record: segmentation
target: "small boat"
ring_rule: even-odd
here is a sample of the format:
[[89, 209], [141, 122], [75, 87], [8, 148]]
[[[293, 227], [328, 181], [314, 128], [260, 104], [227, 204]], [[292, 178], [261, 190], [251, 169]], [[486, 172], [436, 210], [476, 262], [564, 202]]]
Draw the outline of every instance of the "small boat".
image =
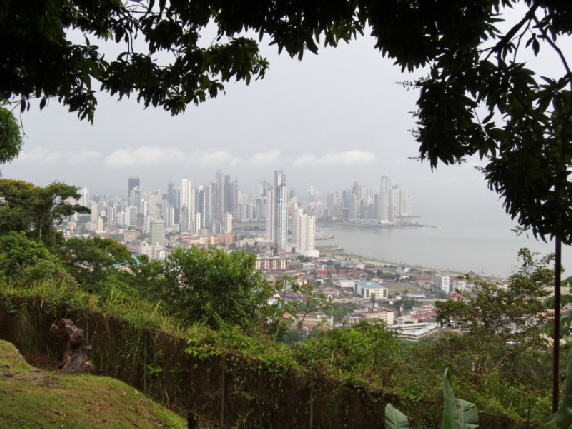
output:
[[315, 240], [323, 240], [332, 239], [335, 237], [331, 234], [325, 233], [318, 231], [315, 234]]

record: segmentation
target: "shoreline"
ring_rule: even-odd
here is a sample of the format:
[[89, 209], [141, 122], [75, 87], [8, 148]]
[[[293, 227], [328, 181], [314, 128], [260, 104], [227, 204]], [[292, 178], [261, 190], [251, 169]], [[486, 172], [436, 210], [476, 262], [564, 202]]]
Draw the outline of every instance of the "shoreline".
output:
[[505, 280], [505, 277], [490, 275], [480, 275], [477, 273], [471, 273], [460, 270], [438, 268], [417, 264], [411, 264], [383, 259], [379, 259], [374, 257], [345, 252], [342, 248], [341, 253], [337, 253], [338, 257], [343, 257], [359, 262], [376, 266], [392, 265], [395, 266], [406, 266], [410, 268], [417, 268], [421, 271], [441, 272], [440, 273], [446, 272], [450, 275], [455, 276], [465, 276], [468, 274], [473, 274], [481, 278], [489, 280], [500, 281]]

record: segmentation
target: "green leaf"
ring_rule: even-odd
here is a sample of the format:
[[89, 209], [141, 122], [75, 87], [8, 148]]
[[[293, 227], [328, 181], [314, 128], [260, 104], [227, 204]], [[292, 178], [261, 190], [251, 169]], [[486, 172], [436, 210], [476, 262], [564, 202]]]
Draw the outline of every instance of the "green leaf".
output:
[[566, 381], [564, 387], [564, 396], [562, 404], [558, 410], [544, 423], [537, 429], [548, 429], [557, 427], [563, 429], [572, 427], [572, 348], [571, 348], [568, 356]]
[[385, 426], [384, 424], [385, 429], [408, 429], [409, 427], [408, 420], [406, 416], [391, 404], [388, 403], [385, 409]]
[[460, 427], [469, 429], [470, 428], [478, 428], [478, 415], [477, 410], [474, 404], [469, 402], [462, 399], [456, 399], [456, 403], [459, 413]]
[[442, 429], [473, 429], [478, 427], [478, 416], [475, 405], [464, 400], [455, 398], [448, 371], [446, 368], [444, 376], [444, 382], [443, 389], [444, 399], [442, 425]]

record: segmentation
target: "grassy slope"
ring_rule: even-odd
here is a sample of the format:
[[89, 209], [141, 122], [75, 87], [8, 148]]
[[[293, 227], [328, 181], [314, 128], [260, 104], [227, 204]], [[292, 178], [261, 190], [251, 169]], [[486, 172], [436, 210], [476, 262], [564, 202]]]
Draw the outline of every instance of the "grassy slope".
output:
[[135, 389], [115, 379], [88, 375], [57, 375], [37, 369], [27, 364], [15, 347], [10, 343], [0, 340], [0, 428], [71, 428], [86, 427], [109, 428], [186, 428], [186, 422], [181, 417], [157, 404]]

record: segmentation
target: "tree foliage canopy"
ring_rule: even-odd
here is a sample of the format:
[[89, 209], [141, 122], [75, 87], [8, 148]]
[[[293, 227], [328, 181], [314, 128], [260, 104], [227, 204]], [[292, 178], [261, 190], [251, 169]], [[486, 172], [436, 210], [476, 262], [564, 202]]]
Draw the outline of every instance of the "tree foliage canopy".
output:
[[437, 320], [443, 324], [454, 322], [460, 327], [470, 332], [473, 342], [489, 342], [493, 336], [504, 342], [515, 343], [520, 347], [527, 348], [532, 347], [537, 348], [542, 342], [540, 332], [547, 320], [546, 305], [543, 299], [549, 295], [548, 287], [552, 286], [554, 281], [554, 272], [548, 265], [552, 259], [551, 255], [537, 260], [528, 249], [523, 249], [518, 253], [522, 263], [521, 269], [509, 278], [509, 284], [505, 287], [482, 280], [477, 281], [475, 293], [466, 292], [461, 295], [462, 299], [450, 299], [444, 302], [436, 302]]
[[22, 145], [22, 138], [19, 125], [11, 111], [3, 107], [0, 107], [0, 163], [6, 163], [11, 161], [17, 157]]
[[[3, 41], [0, 74], [0, 99], [20, 98], [22, 109], [26, 109], [31, 97], [41, 98], [40, 107], [44, 107], [49, 97], [54, 97], [84, 118], [92, 119], [97, 103], [95, 81], [104, 91], [123, 97], [135, 93], [146, 106], [160, 106], [175, 114], [181, 112], [191, 102], [198, 103], [216, 95], [223, 89], [222, 83], [231, 79], [246, 80], [263, 75], [268, 63], [258, 55], [258, 45], [247, 37], [230, 37], [210, 44], [200, 43], [200, 34], [216, 11], [208, 2], [161, 1], [156, 6], [154, 1], [131, 1], [108, 0], [93, 2], [81, 0], [49, 0], [41, 2], [6, 0], [0, 4], [0, 37]], [[114, 42], [121, 45], [121, 53], [111, 60], [96, 43], [103, 45]], [[162, 61], [165, 51], [170, 60]]]
[[161, 297], [172, 314], [176, 314], [187, 323], [202, 323], [217, 330], [226, 324], [239, 326], [251, 333], [262, 323], [266, 323], [268, 300], [274, 290], [262, 277], [260, 272], [255, 270], [255, 256], [237, 250], [227, 254], [224, 250], [215, 248], [203, 249], [193, 247], [186, 249], [176, 248], [168, 257], [164, 264], [163, 273], [166, 281], [162, 283], [163, 289]]
[[56, 182], [44, 187], [37, 186], [27, 182], [9, 179], [0, 179], [0, 233], [6, 233], [12, 231], [24, 231], [31, 237], [40, 242], [47, 242], [53, 236], [49, 233], [53, 231], [53, 224], [60, 222], [65, 217], [77, 213], [89, 213], [89, 208], [70, 202], [67, 198], [80, 198], [76, 187]]
[[83, 284], [94, 284], [105, 279], [107, 270], [115, 265], [128, 265], [132, 260], [130, 251], [123, 245], [110, 238], [91, 237], [87, 239], [75, 238], [71, 238], [62, 243], [59, 251], [61, 260], [63, 264], [78, 281]]

